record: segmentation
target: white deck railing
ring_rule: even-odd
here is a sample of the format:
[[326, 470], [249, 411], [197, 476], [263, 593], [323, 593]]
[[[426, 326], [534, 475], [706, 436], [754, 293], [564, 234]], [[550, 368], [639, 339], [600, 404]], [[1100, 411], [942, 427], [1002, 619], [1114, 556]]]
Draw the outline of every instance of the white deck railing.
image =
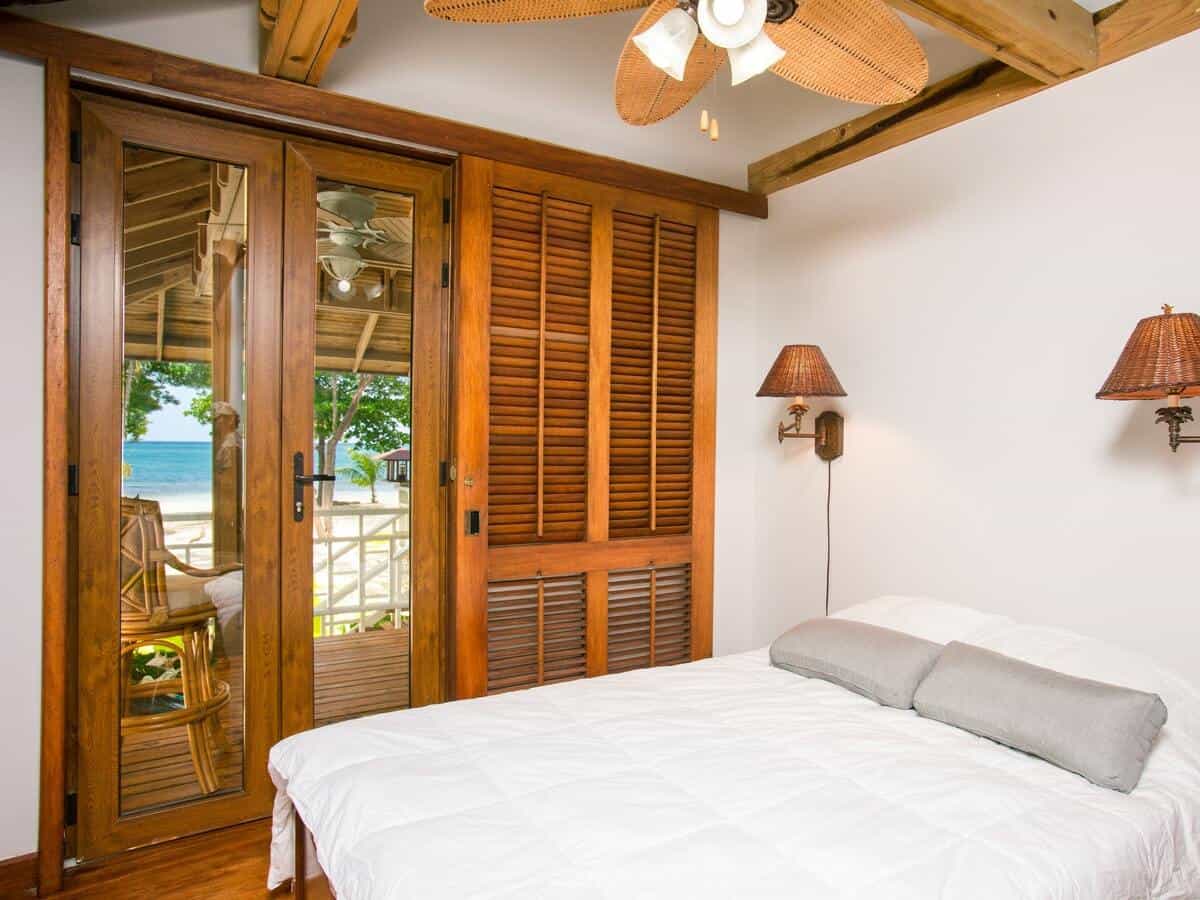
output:
[[[388, 624], [396, 628], [409, 616], [409, 512], [407, 507], [357, 504], [316, 511], [313, 550], [314, 635], [323, 636], [362, 631]], [[187, 564], [204, 567], [212, 565], [211, 514], [206, 512], [163, 513], [168, 548]]]

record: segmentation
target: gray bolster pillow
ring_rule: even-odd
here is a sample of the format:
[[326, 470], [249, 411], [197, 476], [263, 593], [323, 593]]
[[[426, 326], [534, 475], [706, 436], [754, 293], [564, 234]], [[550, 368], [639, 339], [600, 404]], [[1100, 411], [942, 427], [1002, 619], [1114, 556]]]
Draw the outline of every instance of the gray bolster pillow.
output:
[[773, 642], [770, 649], [770, 660], [774, 666], [805, 676], [829, 681], [888, 706], [904, 709], [912, 708], [914, 691], [930, 670], [942, 649], [942, 645], [894, 630], [850, 620], [823, 618], [806, 621], [786, 632]]
[[921, 716], [935, 719], [1033, 755], [1079, 775], [1100, 786], [1128, 793], [1139, 781], [1154, 740], [1167, 719], [1167, 710], [1159, 695], [1067, 675], [968, 644], [950, 642], [916, 692], [913, 705]]

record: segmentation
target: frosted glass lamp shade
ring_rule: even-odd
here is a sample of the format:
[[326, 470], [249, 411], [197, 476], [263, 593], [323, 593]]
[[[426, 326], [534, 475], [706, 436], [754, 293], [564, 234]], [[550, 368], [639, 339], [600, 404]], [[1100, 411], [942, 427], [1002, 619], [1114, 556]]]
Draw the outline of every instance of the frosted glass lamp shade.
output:
[[366, 266], [359, 253], [352, 247], [333, 244], [319, 254], [320, 264], [327, 274], [337, 281], [352, 281], [361, 271]]
[[729, 0], [698, 0], [697, 15], [700, 29], [708, 40], [715, 45], [727, 49], [744, 46], [752, 42], [762, 30], [766, 20], [768, 8], [767, 0], [742, 0], [733, 4]]
[[756, 38], [744, 46], [729, 49], [728, 53], [731, 67], [731, 84], [737, 85], [765, 71], [783, 59], [787, 53], [770, 39], [765, 31], [761, 31]]
[[676, 80], [684, 81], [687, 61], [699, 34], [697, 23], [682, 9], [672, 9], [646, 31], [633, 37], [634, 43], [654, 65]]

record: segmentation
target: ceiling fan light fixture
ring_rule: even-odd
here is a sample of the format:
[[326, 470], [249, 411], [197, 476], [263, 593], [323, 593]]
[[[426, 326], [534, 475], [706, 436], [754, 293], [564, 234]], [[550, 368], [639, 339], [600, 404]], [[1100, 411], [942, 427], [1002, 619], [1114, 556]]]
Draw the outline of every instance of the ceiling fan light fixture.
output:
[[785, 57], [786, 51], [780, 47], [762, 30], [751, 42], [743, 46], [729, 49], [728, 53], [730, 62], [732, 85], [737, 85], [769, 69]]
[[[699, 0], [697, 11], [698, 26], [706, 38], [714, 45], [728, 49], [748, 45], [761, 33], [767, 17], [768, 0]], [[731, 25], [722, 20], [739, 11], [740, 15]]]
[[351, 281], [365, 268], [366, 264], [359, 253], [353, 247], [336, 244], [331, 244], [320, 253], [318, 258], [321, 266], [330, 277], [338, 282]]
[[668, 12], [646, 31], [633, 37], [634, 42], [651, 63], [678, 81], [684, 81], [687, 61], [699, 34], [697, 23], [684, 10], [676, 8]]

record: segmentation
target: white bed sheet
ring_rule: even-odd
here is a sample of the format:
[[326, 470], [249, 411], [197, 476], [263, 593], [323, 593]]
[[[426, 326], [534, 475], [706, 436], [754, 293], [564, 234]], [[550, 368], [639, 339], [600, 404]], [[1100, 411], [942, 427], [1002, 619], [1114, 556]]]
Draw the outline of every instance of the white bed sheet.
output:
[[881, 598], [842, 614], [940, 640], [962, 639], [1065, 671], [1160, 692], [1170, 715], [1137, 788], [1130, 796], [1104, 789], [1051, 765], [935, 721], [877, 704], [841, 688], [772, 668], [764, 650], [667, 668], [634, 672], [360, 719], [297, 735], [277, 744], [270, 757], [277, 793], [270, 881], [273, 887], [291, 876], [293, 809], [298, 809], [315, 838], [318, 858], [340, 900], [419, 898], [832, 898], [1200, 898], [1200, 697], [1193, 687], [1139, 658], [1069, 633], [1025, 626], [957, 607], [903, 598]]

